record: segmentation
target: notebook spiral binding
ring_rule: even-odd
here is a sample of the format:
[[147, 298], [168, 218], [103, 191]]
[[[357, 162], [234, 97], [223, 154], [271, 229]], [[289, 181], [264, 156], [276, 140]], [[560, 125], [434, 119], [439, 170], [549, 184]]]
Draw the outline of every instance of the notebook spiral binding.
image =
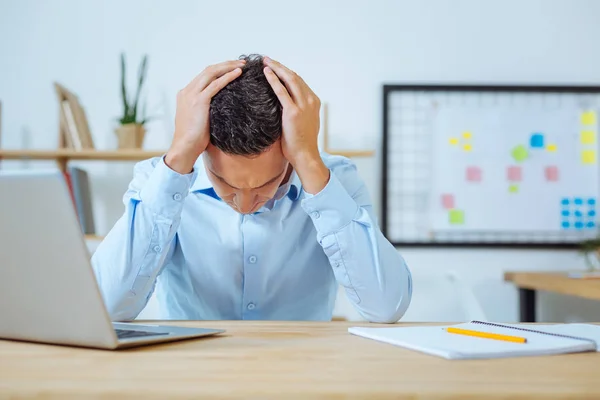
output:
[[587, 338], [574, 336], [555, 333], [545, 332], [537, 330], [524, 328], [501, 324], [481, 321], [472, 321], [473, 324], [479, 324], [498, 327], [523, 331], [535, 333], [552, 336], [571, 339], [590, 342], [593, 343], [595, 347], [597, 346], [595, 341], [591, 339]]

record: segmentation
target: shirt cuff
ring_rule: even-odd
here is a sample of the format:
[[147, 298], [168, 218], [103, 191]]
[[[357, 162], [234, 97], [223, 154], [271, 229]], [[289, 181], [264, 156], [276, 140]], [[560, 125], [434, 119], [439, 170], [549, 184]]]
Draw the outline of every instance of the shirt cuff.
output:
[[302, 202], [302, 207], [308, 214], [312, 220], [318, 232], [323, 235], [330, 234], [339, 230], [350, 223], [356, 215], [359, 208], [354, 199], [351, 197], [333, 172], [330, 172], [330, 179], [326, 186], [318, 193], [314, 195], [306, 193]]
[[161, 157], [154, 168], [140, 193], [140, 197], [143, 203], [158, 214], [170, 219], [174, 218], [180, 213], [183, 203], [196, 176], [196, 169], [188, 174], [183, 175], [169, 168], [164, 161], [164, 157]]

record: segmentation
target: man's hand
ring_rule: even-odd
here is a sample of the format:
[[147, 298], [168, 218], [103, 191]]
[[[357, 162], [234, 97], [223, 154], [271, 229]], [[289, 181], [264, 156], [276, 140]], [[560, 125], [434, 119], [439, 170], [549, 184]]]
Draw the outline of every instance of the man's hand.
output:
[[265, 75], [283, 107], [282, 125], [283, 129], [282, 136], [282, 149], [285, 157], [292, 165], [300, 177], [304, 188], [308, 193], [315, 194], [321, 191], [326, 185], [329, 179], [329, 171], [320, 157], [318, 147], [318, 134], [320, 126], [320, 100], [301, 77], [281, 64], [265, 56], [264, 60], [265, 66], [264, 71]]
[[210, 138], [209, 119], [209, 108], [212, 97], [229, 83], [241, 75], [241, 69], [245, 64], [245, 60], [235, 60], [209, 66], [196, 77], [183, 89], [177, 94], [177, 106], [175, 122], [175, 131], [173, 140], [165, 158], [165, 162], [171, 169], [182, 174], [186, 174], [191, 172], [196, 161], [208, 146]]

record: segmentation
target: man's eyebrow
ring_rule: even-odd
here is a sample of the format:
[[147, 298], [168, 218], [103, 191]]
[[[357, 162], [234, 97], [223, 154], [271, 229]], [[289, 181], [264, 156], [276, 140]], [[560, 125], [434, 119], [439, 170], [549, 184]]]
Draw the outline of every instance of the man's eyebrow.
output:
[[[279, 173], [279, 174], [260, 186], [254, 187], [251, 189], [259, 189], [272, 183], [278, 179], [283, 173], [285, 171], [283, 171]], [[217, 174], [213, 171], [209, 169], [210, 172], [223, 182], [232, 188], [240, 190], [242, 190], [243, 189], [234, 186], [229, 183], [222, 177]]]

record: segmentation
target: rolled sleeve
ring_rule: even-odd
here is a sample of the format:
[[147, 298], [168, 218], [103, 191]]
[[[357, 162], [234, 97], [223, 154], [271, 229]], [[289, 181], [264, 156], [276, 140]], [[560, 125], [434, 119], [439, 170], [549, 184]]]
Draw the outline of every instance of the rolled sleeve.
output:
[[169, 219], [176, 218], [179, 214], [183, 203], [196, 176], [195, 170], [191, 173], [183, 175], [169, 168], [165, 163], [163, 157], [161, 157], [148, 179], [140, 193], [140, 198], [144, 204], [157, 214]]
[[359, 208], [355, 200], [349, 194], [333, 172], [332, 172], [328, 183], [320, 192], [314, 195], [306, 193], [302, 202], [302, 207], [308, 214], [312, 220], [318, 232], [322, 235], [327, 235], [336, 232], [352, 222], [353, 218], [357, 215]]

